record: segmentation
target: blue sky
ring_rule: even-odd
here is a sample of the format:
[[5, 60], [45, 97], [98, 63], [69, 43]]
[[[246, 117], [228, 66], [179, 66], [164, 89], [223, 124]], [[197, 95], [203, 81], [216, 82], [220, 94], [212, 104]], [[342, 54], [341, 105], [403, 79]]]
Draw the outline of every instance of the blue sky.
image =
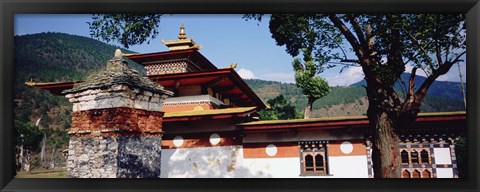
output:
[[[180, 23], [184, 22], [187, 36], [192, 37], [196, 43], [202, 46], [201, 53], [220, 69], [234, 63], [238, 64], [236, 70], [242, 77], [294, 83], [294, 79], [291, 64], [293, 58], [285, 52], [285, 47], [277, 46], [268, 29], [268, 19], [264, 18], [260, 23], [256, 21], [245, 21], [241, 15], [164, 15], [161, 20], [159, 34], [156, 39], [151, 40], [149, 44], [136, 45], [128, 49], [140, 53], [147, 53], [167, 51], [167, 47], [161, 43], [161, 39], [168, 40], [177, 39]], [[39, 15], [15, 15], [15, 35], [21, 35], [45, 32], [59, 32], [90, 37], [88, 22], [91, 21], [91, 15], [86, 14], [82, 15], [52, 15], [43, 14]], [[341, 85], [339, 86], [349, 85], [363, 79], [363, 73], [360, 67], [352, 67], [340, 73], [340, 68], [334, 68], [321, 73], [320, 76], [325, 77], [331, 86]], [[458, 70], [456, 66], [447, 74], [437, 80], [450, 81], [459, 81]], [[465, 63], [462, 63], [462, 74], [465, 74]], [[119, 45], [113, 41], [108, 44]]]

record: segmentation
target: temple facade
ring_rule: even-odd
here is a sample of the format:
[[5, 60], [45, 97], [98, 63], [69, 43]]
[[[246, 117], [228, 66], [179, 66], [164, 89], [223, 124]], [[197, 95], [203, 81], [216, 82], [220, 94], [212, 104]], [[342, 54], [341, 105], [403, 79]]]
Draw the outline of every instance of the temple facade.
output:
[[[157, 123], [160, 122], [161, 138], [158, 143], [159, 160], [160, 174], [151, 176], [165, 178], [244, 178], [257, 177], [280, 178], [373, 178], [373, 174], [371, 150], [372, 146], [368, 118], [364, 116], [355, 116], [286, 120], [263, 121], [259, 118], [258, 111], [267, 108], [265, 104], [242, 79], [234, 69], [236, 63], [224, 68], [218, 68], [198, 51], [202, 47], [186, 36], [185, 28], [182, 22], [178, 39], [162, 41], [170, 51], [125, 56], [131, 60], [144, 66], [148, 79], [161, 86], [165, 96], [157, 107], [149, 110], [163, 113]], [[458, 178], [455, 149], [455, 144], [459, 137], [465, 134], [466, 126], [466, 112], [440, 112], [436, 113], [420, 113], [414, 126], [401, 132], [401, 144], [399, 153], [402, 159], [402, 178]], [[65, 95], [65, 90], [70, 89], [81, 82], [53, 83], [33, 83], [29, 84], [48, 90], [57, 95]], [[69, 154], [69, 160], [78, 158]]]

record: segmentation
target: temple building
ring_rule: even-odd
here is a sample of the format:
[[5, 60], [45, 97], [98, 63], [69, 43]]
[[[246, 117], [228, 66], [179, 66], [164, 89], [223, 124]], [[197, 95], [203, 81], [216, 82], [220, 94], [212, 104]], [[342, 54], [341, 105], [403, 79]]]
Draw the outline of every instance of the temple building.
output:
[[[364, 116], [354, 116], [285, 120], [272, 120], [266, 121], [259, 119], [258, 111], [267, 108], [266, 104], [260, 99], [235, 71], [236, 64], [223, 68], [218, 68], [198, 51], [202, 47], [186, 36], [185, 27], [182, 22], [177, 40], [161, 40], [170, 50], [162, 52], [130, 55], [124, 57], [144, 66], [148, 80], [160, 85], [173, 96], [166, 98], [156, 111], [164, 112], [161, 122], [161, 151], [160, 178], [220, 177], [233, 178], [258, 177], [287, 178], [373, 178], [371, 150], [372, 146], [368, 118]], [[399, 153], [402, 159], [402, 178], [458, 178], [455, 150], [456, 140], [466, 132], [466, 112], [436, 112], [434, 113], [420, 113], [414, 126], [401, 132], [401, 144]], [[80, 82], [52, 83], [27, 82], [27, 84], [48, 90], [55, 95], [64, 95], [64, 90], [70, 89]]]

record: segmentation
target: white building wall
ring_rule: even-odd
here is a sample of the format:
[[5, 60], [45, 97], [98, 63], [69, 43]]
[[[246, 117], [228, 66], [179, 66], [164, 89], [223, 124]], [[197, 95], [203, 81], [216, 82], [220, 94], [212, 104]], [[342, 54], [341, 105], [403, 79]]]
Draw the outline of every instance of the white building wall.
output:
[[437, 178], [452, 178], [454, 177], [453, 173], [453, 169], [451, 168], [437, 168], [436, 170], [437, 174]]
[[368, 173], [367, 160], [366, 156], [345, 156], [329, 157], [329, 164], [330, 176], [300, 176], [300, 157], [276, 158], [243, 158], [243, 151], [242, 146], [220, 146], [218, 147], [177, 148], [175, 149], [162, 149], [161, 177], [164, 178], [263, 178], [357, 178], [368, 178]]
[[260, 177], [275, 178], [292, 178], [299, 177], [300, 173], [300, 158], [252, 158], [244, 159], [244, 167], [249, 170], [252, 176]]
[[329, 157], [328, 160], [330, 173], [332, 178], [368, 178], [368, 168], [367, 157], [365, 156], [336, 156], [334, 157]]
[[208, 147], [186, 148], [166, 149], [162, 149], [162, 153], [161, 158], [162, 158], [161, 169], [161, 178], [228, 178], [251, 177], [248, 170], [242, 166], [243, 154], [242, 146], [221, 146], [217, 147]]
[[450, 148], [434, 148], [435, 162], [435, 164], [452, 164], [451, 157]]

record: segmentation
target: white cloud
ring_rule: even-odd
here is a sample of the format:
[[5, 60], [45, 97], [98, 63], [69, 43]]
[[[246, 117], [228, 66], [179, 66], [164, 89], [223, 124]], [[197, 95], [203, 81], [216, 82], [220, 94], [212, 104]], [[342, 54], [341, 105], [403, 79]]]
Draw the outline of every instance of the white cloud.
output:
[[365, 78], [361, 67], [351, 67], [346, 69], [341, 73], [334, 72], [322, 75], [321, 76], [327, 80], [330, 86], [347, 86], [357, 82]]
[[[460, 80], [458, 68], [457, 64], [454, 64], [451, 68], [446, 74], [440, 76], [435, 80], [440, 81], [447, 81], [460, 82]], [[463, 62], [460, 63], [460, 64], [463, 82], [464, 81], [465, 83], [466, 79], [466, 64]], [[427, 77], [427, 76], [422, 69], [418, 69], [416, 73], [416, 75]], [[407, 63], [405, 72], [407, 73], [411, 73], [411, 69], [414, 67]]]
[[[407, 73], [411, 73], [413, 68], [413, 65], [409, 63], [405, 65], [405, 72]], [[427, 77], [427, 76], [423, 70], [422, 69], [418, 69], [416, 72], [416, 75], [423, 76], [423, 77]]]
[[294, 72], [287, 73], [283, 72], [277, 72], [275, 73], [271, 73], [263, 74], [259, 75], [259, 78], [264, 80], [277, 81], [285, 83], [295, 83], [294, 74]]
[[253, 72], [250, 70], [244, 68], [240, 68], [237, 72], [240, 76], [241, 78], [246, 79], [254, 79], [256, 78]]

